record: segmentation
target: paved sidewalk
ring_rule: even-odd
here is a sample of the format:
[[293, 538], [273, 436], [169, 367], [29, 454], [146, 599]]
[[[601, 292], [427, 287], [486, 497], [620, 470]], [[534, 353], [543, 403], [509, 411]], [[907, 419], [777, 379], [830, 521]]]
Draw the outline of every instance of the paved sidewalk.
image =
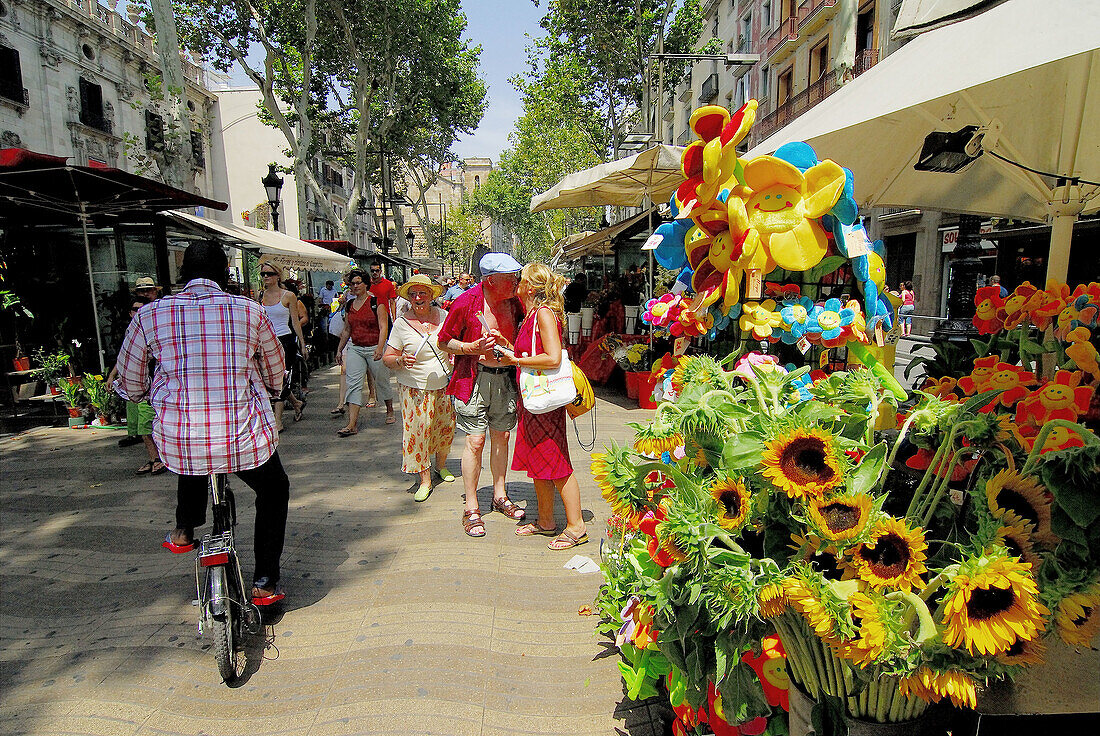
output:
[[[3, 511], [0, 539], [0, 733], [9, 734], [473, 734], [651, 734], [647, 708], [625, 701], [614, 656], [594, 634], [595, 618], [577, 615], [580, 607], [591, 603], [602, 578], [561, 569], [572, 553], [548, 551], [545, 538], [516, 538], [513, 522], [498, 514], [487, 515], [487, 538], [472, 540], [460, 531], [462, 480], [440, 486], [426, 503], [416, 505], [407, 491], [413, 479], [400, 473], [400, 425], [384, 426], [381, 408], [362, 417], [359, 435], [343, 440], [334, 435], [341, 422], [327, 415], [335, 400], [337, 375], [332, 369], [316, 373], [306, 417], [282, 435], [281, 454], [293, 484], [283, 571], [288, 597], [285, 613], [267, 629], [267, 647], [251, 652], [249, 673], [237, 689], [222, 685], [205, 640], [196, 638], [192, 555], [170, 556], [159, 543], [173, 524], [175, 476], [132, 476], [145, 454], [141, 447], [117, 449], [118, 431], [39, 429], [0, 440], [0, 501]], [[592, 542], [575, 550], [596, 560], [608, 510], [588, 471], [588, 455], [570, 438]], [[625, 424], [652, 414], [599, 400], [597, 449], [610, 439], [625, 440], [632, 432]], [[245, 577], [251, 575], [252, 492], [236, 481]], [[523, 507], [534, 508], [533, 485], [511, 471], [508, 492]], [[456, 439], [449, 467], [458, 474], [461, 439]], [[485, 470], [479, 497], [485, 509], [491, 497]]]

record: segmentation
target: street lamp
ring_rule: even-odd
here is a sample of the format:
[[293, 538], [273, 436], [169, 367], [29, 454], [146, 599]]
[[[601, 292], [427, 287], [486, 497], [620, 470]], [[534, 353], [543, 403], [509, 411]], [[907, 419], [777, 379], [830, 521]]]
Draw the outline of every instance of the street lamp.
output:
[[269, 163], [269, 173], [261, 179], [261, 183], [265, 188], [268, 201], [271, 208], [274, 230], [279, 231], [278, 209], [280, 202], [280, 197], [281, 189], [284, 183], [284, 179], [276, 173], [276, 163]]

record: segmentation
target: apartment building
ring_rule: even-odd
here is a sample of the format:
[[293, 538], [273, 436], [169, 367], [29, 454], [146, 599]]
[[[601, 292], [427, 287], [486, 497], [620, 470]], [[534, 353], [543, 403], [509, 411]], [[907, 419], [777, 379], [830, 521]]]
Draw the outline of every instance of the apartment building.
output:
[[[160, 64], [152, 36], [139, 25], [137, 15], [123, 16], [95, 0], [0, 0], [0, 147], [15, 147], [70, 158], [75, 165], [114, 167], [157, 179], [162, 177], [148, 155], [152, 147], [163, 144], [165, 123], [154, 99]], [[183, 187], [216, 200], [224, 198], [214, 174], [218, 163], [211, 160], [211, 127], [216, 99], [208, 89], [203, 69], [185, 57], [186, 107], [191, 117], [192, 180]]]

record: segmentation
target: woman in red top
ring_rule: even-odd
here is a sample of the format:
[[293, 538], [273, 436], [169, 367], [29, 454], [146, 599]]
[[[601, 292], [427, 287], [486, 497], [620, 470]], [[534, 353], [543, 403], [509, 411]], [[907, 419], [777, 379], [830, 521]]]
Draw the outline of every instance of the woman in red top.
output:
[[[537, 498], [538, 514], [536, 521], [519, 527], [515, 533], [520, 536], [540, 535], [551, 536], [557, 532], [554, 510], [554, 488], [561, 494], [567, 522], [564, 530], [548, 544], [551, 550], [565, 550], [587, 542], [586, 528], [581, 513], [580, 491], [569, 457], [566, 429], [566, 409], [562, 407], [543, 414], [533, 414], [521, 405], [512, 465], [512, 470], [525, 470], [534, 483]], [[513, 355], [502, 354], [501, 362], [534, 369], [551, 369], [560, 365], [562, 355], [563, 291], [566, 281], [543, 264], [532, 263], [523, 268], [516, 294], [525, 307], [526, 317], [517, 332]], [[499, 344], [511, 347], [497, 332]]]
[[[358, 416], [363, 402], [362, 395], [365, 377], [368, 371], [375, 375], [377, 396], [384, 400], [386, 408], [386, 424], [394, 424], [393, 395], [387, 370], [381, 361], [388, 334], [388, 309], [384, 303], [378, 303], [366, 287], [366, 276], [361, 269], [353, 269], [347, 276], [348, 286], [355, 299], [347, 301], [345, 323], [337, 352], [337, 363], [343, 363], [346, 359], [346, 384], [345, 403], [350, 405], [348, 424], [336, 433], [343, 438], [357, 433]], [[345, 359], [343, 351], [346, 344], [348, 349]]]

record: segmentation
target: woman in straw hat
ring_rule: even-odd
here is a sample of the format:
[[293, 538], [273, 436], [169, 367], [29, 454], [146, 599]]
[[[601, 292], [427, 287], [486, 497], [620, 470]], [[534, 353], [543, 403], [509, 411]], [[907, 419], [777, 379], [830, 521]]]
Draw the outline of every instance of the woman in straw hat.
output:
[[400, 387], [403, 424], [403, 472], [419, 474], [420, 482], [413, 499], [418, 502], [426, 500], [432, 491], [431, 460], [435, 457], [437, 476], [444, 481], [453, 481], [455, 477], [445, 466], [455, 429], [455, 415], [451, 398], [444, 393], [451, 371], [450, 356], [436, 346], [439, 331], [448, 313], [432, 304], [440, 296], [443, 288], [423, 275], [415, 275], [397, 290], [398, 295], [410, 302], [411, 307], [394, 322], [383, 358], [383, 363], [394, 371]]

